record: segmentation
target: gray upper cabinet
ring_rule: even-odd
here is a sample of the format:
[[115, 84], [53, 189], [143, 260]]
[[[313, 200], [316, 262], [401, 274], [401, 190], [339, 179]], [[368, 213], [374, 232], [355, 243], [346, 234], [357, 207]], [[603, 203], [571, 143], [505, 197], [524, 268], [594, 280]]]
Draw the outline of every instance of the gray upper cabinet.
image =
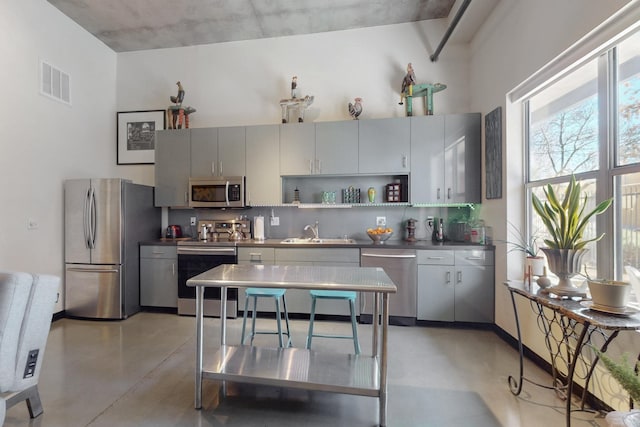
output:
[[346, 175], [358, 173], [358, 121], [325, 122], [315, 123], [315, 166], [314, 173], [318, 174], [333, 175]]
[[481, 203], [481, 117], [480, 113], [445, 115], [445, 132], [444, 151], [446, 203]]
[[246, 154], [246, 147], [245, 143], [246, 137], [246, 126], [239, 126], [237, 127], [226, 127], [218, 128], [218, 151], [219, 175], [224, 176], [244, 176], [246, 172], [245, 158]]
[[315, 123], [295, 123], [280, 125], [280, 175], [309, 175], [313, 173], [315, 160]]
[[411, 203], [479, 203], [481, 199], [481, 170], [480, 113], [475, 113], [451, 115], [411, 117]]
[[388, 119], [359, 120], [359, 173], [366, 174], [407, 174], [410, 169], [410, 122], [405, 118], [392, 118]]
[[159, 207], [184, 207], [188, 206], [188, 188], [190, 172], [190, 130], [163, 130], [156, 132], [155, 173], [155, 205]]
[[190, 130], [191, 134], [191, 176], [210, 176], [219, 175], [218, 170], [218, 128], [195, 128]]
[[191, 129], [191, 176], [240, 176], [245, 175], [245, 127], [225, 127], [221, 128], [197, 128]]
[[246, 127], [246, 195], [249, 205], [276, 205], [281, 203], [281, 183], [279, 161], [279, 125], [260, 125]]
[[410, 192], [410, 201], [416, 203], [444, 203], [444, 185], [445, 167], [443, 145], [444, 147], [445, 116], [439, 115], [415, 116], [410, 118], [411, 138], [411, 169]]

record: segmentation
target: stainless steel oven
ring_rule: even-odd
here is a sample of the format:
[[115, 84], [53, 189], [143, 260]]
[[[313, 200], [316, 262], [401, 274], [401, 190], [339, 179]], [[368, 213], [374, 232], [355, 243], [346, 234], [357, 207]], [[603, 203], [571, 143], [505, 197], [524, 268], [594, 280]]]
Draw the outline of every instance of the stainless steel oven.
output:
[[[178, 243], [177, 249], [178, 261], [178, 315], [195, 315], [195, 288], [186, 286], [186, 282], [189, 278], [222, 264], [237, 264], [237, 251], [234, 243], [217, 243], [184, 241]], [[204, 297], [204, 316], [220, 317], [220, 288], [214, 288], [206, 287]], [[237, 318], [237, 289], [229, 288], [227, 292], [227, 317]]]

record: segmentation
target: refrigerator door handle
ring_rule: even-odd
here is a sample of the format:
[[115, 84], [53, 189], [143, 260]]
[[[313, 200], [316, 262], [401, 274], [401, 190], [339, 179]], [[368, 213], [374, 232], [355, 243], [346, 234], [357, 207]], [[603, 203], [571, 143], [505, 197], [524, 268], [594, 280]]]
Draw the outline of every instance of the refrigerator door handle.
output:
[[91, 187], [90, 192], [90, 196], [88, 216], [89, 228], [89, 248], [95, 249], [96, 225], [96, 204], [95, 191], [93, 187]]
[[69, 267], [71, 268], [67, 268], [67, 271], [75, 272], [88, 273], [117, 273], [120, 271], [117, 269], [111, 269], [107, 268], [103, 269], [88, 269]]
[[89, 188], [86, 193], [84, 201], [83, 212], [83, 226], [84, 238], [85, 244], [87, 248], [91, 248], [89, 218], [90, 203], [91, 193], [91, 188]]

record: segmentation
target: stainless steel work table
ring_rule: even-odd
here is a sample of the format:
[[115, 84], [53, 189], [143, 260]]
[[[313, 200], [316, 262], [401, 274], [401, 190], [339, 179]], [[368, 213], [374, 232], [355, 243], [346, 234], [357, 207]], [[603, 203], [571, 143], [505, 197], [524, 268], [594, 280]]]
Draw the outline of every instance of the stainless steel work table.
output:
[[[186, 285], [196, 287], [196, 326], [197, 332], [195, 382], [195, 408], [200, 409], [202, 405], [202, 382], [203, 378], [223, 381], [223, 394], [225, 380], [248, 383], [379, 397], [379, 426], [386, 426], [387, 394], [387, 347], [389, 294], [398, 290], [382, 268], [368, 267], [250, 265], [224, 264], [189, 279]], [[374, 293], [374, 319], [382, 319], [373, 323], [372, 355], [324, 353], [300, 348], [274, 348], [226, 345], [226, 303], [228, 287], [282, 288], [288, 289], [350, 291]], [[204, 291], [205, 287], [221, 287], [221, 345], [216, 354], [205, 362], [203, 357], [204, 333], [203, 311]]]

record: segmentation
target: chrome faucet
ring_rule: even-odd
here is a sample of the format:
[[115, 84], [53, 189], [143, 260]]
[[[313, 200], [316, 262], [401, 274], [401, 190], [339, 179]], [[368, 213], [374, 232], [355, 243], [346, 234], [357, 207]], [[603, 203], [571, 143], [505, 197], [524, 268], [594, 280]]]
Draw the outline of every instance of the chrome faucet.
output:
[[312, 230], [315, 239], [319, 239], [319, 222], [317, 221], [316, 220], [315, 225], [306, 225], [304, 228], [305, 232], [307, 230]]

